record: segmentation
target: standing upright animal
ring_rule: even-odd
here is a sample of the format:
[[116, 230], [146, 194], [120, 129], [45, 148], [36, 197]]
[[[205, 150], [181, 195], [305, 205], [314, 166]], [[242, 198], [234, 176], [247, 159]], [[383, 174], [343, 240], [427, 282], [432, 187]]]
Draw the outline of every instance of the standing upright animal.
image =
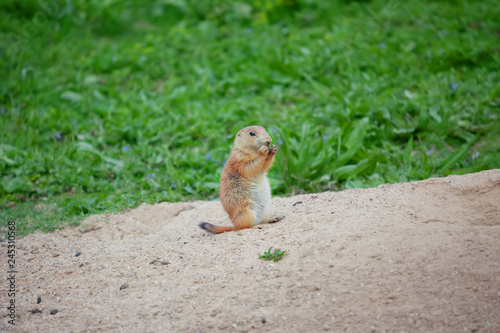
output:
[[271, 190], [267, 176], [267, 172], [271, 167], [278, 149], [277, 145], [271, 145], [272, 140], [263, 127], [259, 126], [249, 126], [240, 130], [236, 136], [231, 154], [221, 174], [219, 195], [223, 206], [235, 227], [216, 226], [203, 221], [199, 226], [203, 229], [213, 233], [220, 233], [249, 228], [261, 223], [267, 215], [271, 200]]

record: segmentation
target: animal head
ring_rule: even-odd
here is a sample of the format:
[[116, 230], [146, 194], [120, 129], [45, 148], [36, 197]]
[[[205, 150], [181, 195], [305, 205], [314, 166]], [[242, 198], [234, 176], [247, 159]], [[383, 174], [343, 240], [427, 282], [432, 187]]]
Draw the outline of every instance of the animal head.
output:
[[257, 150], [263, 146], [269, 146], [272, 141], [271, 137], [269, 136], [264, 128], [260, 126], [249, 126], [240, 130], [236, 136], [234, 144], [236, 148], [238, 147]]

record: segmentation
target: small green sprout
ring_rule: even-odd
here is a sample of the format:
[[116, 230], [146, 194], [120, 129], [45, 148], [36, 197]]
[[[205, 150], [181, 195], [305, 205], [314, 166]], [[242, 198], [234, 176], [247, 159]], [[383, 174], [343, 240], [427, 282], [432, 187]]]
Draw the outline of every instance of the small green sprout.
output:
[[261, 259], [268, 261], [272, 261], [270, 260], [276, 261], [280, 260], [282, 258], [286, 251], [275, 250], [272, 254], [271, 251], [272, 247], [270, 249], [262, 255], [259, 252], [258, 254], [260, 259]]

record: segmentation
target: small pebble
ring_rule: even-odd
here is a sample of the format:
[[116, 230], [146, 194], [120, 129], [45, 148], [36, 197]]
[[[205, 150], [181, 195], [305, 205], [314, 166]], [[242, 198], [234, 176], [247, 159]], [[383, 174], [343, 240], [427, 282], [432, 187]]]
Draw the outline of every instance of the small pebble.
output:
[[37, 308], [35, 308], [29, 311], [34, 314], [37, 313], [42, 313], [42, 310]]
[[129, 287], [129, 285], [128, 284], [124, 284], [120, 286], [120, 290], [122, 290]]
[[77, 251], [75, 255], [75, 257], [77, 257], [81, 255], [81, 252], [79, 251]]
[[296, 202], [292, 205], [295, 206], [299, 204], [302, 204], [302, 201], [297, 201], [299, 202]]
[[49, 312], [51, 313], [49, 314], [54, 315], [58, 313], [58, 309], [54, 309]]
[[41, 297], [38, 297], [37, 300], [37, 304], [40, 304], [42, 300], [41, 301]]
[[266, 322], [267, 322], [265, 318], [262, 318], [261, 321], [264, 325]]
[[151, 264], [156, 264], [167, 265], [171, 263], [168, 261], [158, 260], [154, 260], [149, 263]]

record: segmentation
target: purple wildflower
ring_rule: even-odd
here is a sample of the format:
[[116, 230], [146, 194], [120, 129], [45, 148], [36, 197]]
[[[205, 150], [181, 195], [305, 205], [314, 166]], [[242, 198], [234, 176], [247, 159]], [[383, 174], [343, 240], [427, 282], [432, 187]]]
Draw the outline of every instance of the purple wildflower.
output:
[[0, 114], [5, 114], [5, 112], [6, 112], [4, 108], [3, 107], [0, 111]]
[[208, 154], [207, 153], [205, 157], [208, 161], [211, 157], [211, 154], [209, 153]]
[[278, 143], [280, 146], [283, 145], [283, 141], [281, 140], [280, 139]]
[[151, 175], [149, 174], [148, 173], [146, 177], [147, 179], [151, 178]]
[[76, 120], [73, 120], [72, 123], [74, 125], [76, 125]]
[[123, 147], [123, 151], [126, 152], [130, 151], [129, 150], [129, 146], [127, 145]]
[[386, 48], [386, 44], [382, 42], [381, 44], [380, 42], [380, 47], [382, 48]]
[[172, 186], [173, 189], [177, 188], [176, 187], [176, 183], [173, 183]]
[[323, 137], [323, 141], [327, 141], [328, 137], [329, 136], [325, 135]]
[[152, 176], [152, 178], [156, 178], [156, 174], [154, 173], [150, 176]]
[[247, 28], [245, 31], [249, 34], [250, 34], [254, 31], [250, 28]]
[[61, 141], [62, 137], [60, 133], [56, 133], [55, 136], [59, 141], [60, 139]]
[[427, 152], [426, 150], [426, 155], [429, 156], [432, 154], [432, 150], [428, 150]]
[[453, 83], [451, 85], [452, 90], [456, 90], [457, 88], [457, 84]]

